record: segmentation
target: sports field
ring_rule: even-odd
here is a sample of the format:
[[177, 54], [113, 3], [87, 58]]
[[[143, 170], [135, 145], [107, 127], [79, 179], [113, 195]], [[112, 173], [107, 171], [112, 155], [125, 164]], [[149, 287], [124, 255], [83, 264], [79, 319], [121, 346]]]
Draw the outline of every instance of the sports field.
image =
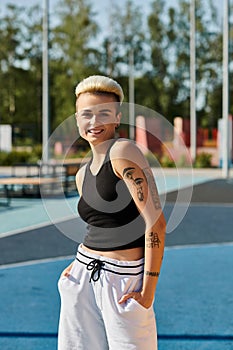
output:
[[[167, 235], [165, 256], [154, 304], [157, 320], [159, 344], [159, 350], [228, 350], [233, 349], [233, 280], [232, 276], [233, 256], [233, 179], [208, 178], [196, 183], [193, 188], [191, 202], [183, 219], [173, 231]], [[35, 199], [13, 200], [10, 208], [0, 207], [0, 276], [1, 280], [0, 297], [0, 350], [56, 350], [59, 310], [59, 297], [57, 289], [57, 281], [62, 270], [74, 257], [78, 243], [81, 239], [78, 220], [74, 217], [78, 198], [69, 198], [66, 203], [70, 208], [70, 216], [63, 217], [61, 213], [50, 222], [49, 206], [62, 206], [62, 199], [51, 199], [44, 213], [43, 203]], [[173, 188], [167, 193], [164, 209], [167, 220], [176, 205], [182, 207], [183, 203], [177, 203], [177, 191]], [[67, 237], [63, 232], [75, 232], [75, 241]], [[188, 186], [179, 189], [184, 199]]]

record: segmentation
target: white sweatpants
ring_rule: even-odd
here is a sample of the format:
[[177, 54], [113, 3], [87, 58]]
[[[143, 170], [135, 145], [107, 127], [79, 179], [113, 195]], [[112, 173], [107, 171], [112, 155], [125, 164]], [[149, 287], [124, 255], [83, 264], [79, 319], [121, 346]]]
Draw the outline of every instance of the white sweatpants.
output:
[[142, 286], [144, 259], [136, 261], [120, 261], [93, 254], [86, 251], [80, 245], [73, 265], [69, 277], [62, 276], [58, 283], [61, 300], [60, 318], [58, 336], [58, 350], [152, 350], [157, 350], [157, 337], [155, 317], [153, 307], [147, 309], [140, 305], [136, 300], [131, 298], [125, 304], [119, 304], [118, 300], [126, 293], [134, 291], [140, 291]]

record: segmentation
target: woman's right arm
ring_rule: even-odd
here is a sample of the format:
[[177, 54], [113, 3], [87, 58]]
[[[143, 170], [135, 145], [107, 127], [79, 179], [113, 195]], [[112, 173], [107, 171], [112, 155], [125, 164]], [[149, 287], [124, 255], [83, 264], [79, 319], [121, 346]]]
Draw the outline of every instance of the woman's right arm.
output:
[[85, 165], [81, 167], [78, 171], [76, 175], [76, 185], [78, 192], [81, 197], [82, 193], [82, 187], [85, 174], [86, 167], [86, 163]]
[[[80, 168], [76, 175], [76, 184], [79, 195], [81, 196], [82, 192], [82, 185], [84, 177], [85, 171], [86, 166], [82, 166], [84, 167]], [[72, 268], [73, 264], [73, 261], [69, 266], [65, 268], [63, 272], [61, 273], [61, 277], [69, 277], [71, 268]]]

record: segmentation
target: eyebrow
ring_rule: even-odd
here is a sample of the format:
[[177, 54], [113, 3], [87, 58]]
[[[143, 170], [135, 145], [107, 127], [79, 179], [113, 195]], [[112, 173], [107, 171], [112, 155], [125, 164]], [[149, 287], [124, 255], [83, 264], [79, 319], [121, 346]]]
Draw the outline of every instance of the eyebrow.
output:
[[[85, 112], [89, 112], [93, 113], [93, 110], [91, 109], [87, 109], [89, 108], [85, 109], [85, 108], [81, 110], [80, 113]], [[98, 111], [98, 113], [101, 112], [112, 112], [112, 110], [110, 109], [102, 109]]]
[[80, 112], [92, 112], [92, 110], [87, 108], [83, 108], [85, 109], [80, 110]]
[[104, 109], [100, 110], [100, 112], [112, 112], [112, 110], [110, 109]]

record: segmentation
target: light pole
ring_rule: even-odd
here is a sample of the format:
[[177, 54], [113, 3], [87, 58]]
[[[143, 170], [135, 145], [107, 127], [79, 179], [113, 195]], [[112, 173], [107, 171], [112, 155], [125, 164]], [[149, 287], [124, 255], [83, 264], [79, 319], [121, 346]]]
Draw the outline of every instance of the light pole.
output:
[[43, 163], [47, 163], [49, 159], [49, 148], [48, 144], [49, 134], [49, 80], [48, 57], [48, 40], [49, 22], [48, 18], [49, 6], [49, 0], [43, 0], [43, 37], [42, 68], [42, 134], [43, 156]]
[[130, 139], [134, 140], [135, 138], [135, 111], [134, 104], [135, 100], [134, 93], [134, 54], [133, 49], [131, 49], [129, 55], [129, 135]]
[[196, 147], [197, 149], [196, 140], [196, 133], [197, 135], [196, 128], [196, 74], [196, 54], [195, 31], [195, 0], [189, 0], [191, 1], [190, 6], [190, 150], [192, 161], [194, 162], [196, 158]]
[[223, 99], [222, 108], [223, 127], [222, 134], [222, 176], [226, 179], [229, 175], [229, 136], [228, 125], [229, 103], [229, 0], [224, 0], [223, 19], [223, 64], [222, 68], [223, 70], [223, 76], [222, 101]]

